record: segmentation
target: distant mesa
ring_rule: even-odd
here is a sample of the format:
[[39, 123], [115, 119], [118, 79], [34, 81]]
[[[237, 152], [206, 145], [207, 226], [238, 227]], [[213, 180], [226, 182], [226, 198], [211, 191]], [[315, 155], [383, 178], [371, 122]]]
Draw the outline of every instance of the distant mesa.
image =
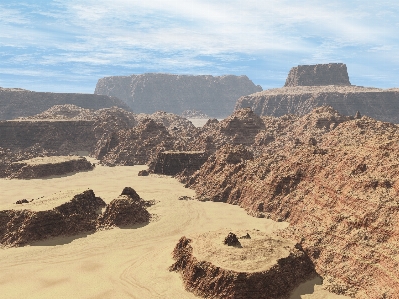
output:
[[241, 97], [236, 104], [235, 109], [239, 109], [249, 107], [257, 114], [261, 116], [274, 116], [278, 117], [287, 114], [305, 115], [316, 107], [325, 106], [331, 106], [343, 115], [355, 115], [357, 111], [364, 115], [383, 121], [399, 123], [399, 88], [384, 89], [351, 85], [348, 74], [346, 65], [342, 63], [328, 63], [330, 64], [300, 65], [291, 69], [286, 80], [284, 87], [265, 90], [264, 91]]
[[220, 76], [203, 75], [199, 76], [187, 75], [177, 75], [157, 73], [149, 73], [139, 75], [106, 77], [99, 79], [95, 89], [95, 94], [117, 97], [123, 101], [135, 112], [140, 113], [153, 113], [159, 110], [174, 113], [180, 115], [186, 111], [201, 111], [202, 114], [220, 118], [227, 116], [233, 111], [234, 105], [239, 97], [261, 91], [263, 90], [259, 85], [257, 86], [246, 76], [236, 76], [232, 75]]
[[347, 71], [346, 65], [342, 63], [330, 63], [328, 64], [306, 65], [300, 65], [291, 69], [286, 80], [284, 87], [305, 86], [313, 86], [336, 85], [351, 85]]

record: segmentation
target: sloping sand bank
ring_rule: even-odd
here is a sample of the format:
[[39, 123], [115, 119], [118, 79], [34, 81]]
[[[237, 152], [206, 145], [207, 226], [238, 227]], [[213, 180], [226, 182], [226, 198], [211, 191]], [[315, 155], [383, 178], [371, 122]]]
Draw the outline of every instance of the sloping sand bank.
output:
[[[24, 181], [0, 179], [0, 209], [19, 208], [33, 208], [37, 210], [51, 208], [56, 202], [66, 199], [67, 195], [90, 188], [107, 203], [118, 196], [123, 188], [127, 186], [133, 187], [144, 200], [157, 200], [156, 204], [148, 208], [149, 212], [156, 215], [148, 225], [139, 225], [131, 228], [106, 230], [87, 235], [53, 239], [25, 247], [4, 249], [0, 249], [0, 289], [2, 298], [102, 298], [129, 298], [145, 299], [157, 298], [183, 299], [198, 298], [185, 290], [179, 274], [167, 270], [173, 262], [171, 252], [181, 236], [227, 228], [233, 230], [249, 230], [258, 229], [263, 232], [271, 232], [289, 225], [266, 219], [255, 218], [247, 215], [244, 210], [236, 206], [221, 203], [178, 200], [179, 195], [194, 196], [194, 191], [185, 188], [175, 180], [169, 177], [152, 175], [144, 177], [137, 175], [138, 171], [146, 168], [146, 166], [120, 167], [104, 167], [99, 165], [93, 171], [73, 174], [68, 176]], [[292, 295], [292, 299], [309, 298], [347, 298], [331, 294], [321, 289], [316, 279]], [[12, 203], [24, 198], [36, 200], [27, 204], [17, 205]], [[316, 289], [313, 295], [302, 295], [313, 290]]]

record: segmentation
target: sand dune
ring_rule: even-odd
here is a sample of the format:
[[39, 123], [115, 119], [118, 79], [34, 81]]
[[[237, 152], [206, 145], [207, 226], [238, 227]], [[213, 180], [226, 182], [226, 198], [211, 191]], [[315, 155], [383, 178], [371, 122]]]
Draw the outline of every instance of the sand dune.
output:
[[[90, 188], [107, 203], [118, 196], [125, 186], [133, 187], [144, 200], [155, 199], [158, 203], [148, 208], [149, 212], [155, 215], [149, 224], [123, 229], [118, 228], [73, 237], [53, 239], [36, 243], [26, 247], [5, 249], [0, 250], [0, 289], [2, 298], [135, 298], [139, 299], [154, 298], [198, 298], [184, 289], [179, 274], [167, 270], [173, 262], [171, 254], [180, 237], [221, 229], [238, 230], [250, 230], [257, 229], [262, 232], [272, 232], [280, 228], [286, 227], [288, 223], [278, 223], [268, 219], [255, 218], [247, 215], [244, 210], [236, 206], [222, 203], [177, 200], [181, 195], [193, 196], [195, 191], [185, 188], [175, 180], [169, 177], [154, 175], [145, 177], [137, 176], [138, 171], [146, 168], [146, 166], [120, 167], [104, 167], [99, 165], [92, 171], [44, 179], [20, 180], [0, 180], [0, 209], [19, 208], [47, 209], [51, 208], [75, 192]], [[308, 298], [347, 298], [329, 293], [321, 289], [320, 280], [315, 279], [295, 291], [291, 299]], [[15, 205], [14, 202], [23, 198], [36, 200], [28, 204]], [[303, 295], [314, 290], [314, 294]]]

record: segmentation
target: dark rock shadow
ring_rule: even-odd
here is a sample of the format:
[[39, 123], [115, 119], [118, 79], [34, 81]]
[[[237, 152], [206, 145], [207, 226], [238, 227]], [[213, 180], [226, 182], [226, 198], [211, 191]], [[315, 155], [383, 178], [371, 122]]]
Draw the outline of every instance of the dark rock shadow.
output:
[[143, 222], [145, 223], [140, 223], [131, 225], [123, 226], [118, 226], [118, 228], [123, 229], [138, 229], [146, 226], [151, 222]]
[[301, 295], [313, 294], [315, 285], [321, 285], [323, 284], [323, 280], [320, 276], [316, 276], [302, 283], [296, 288], [291, 292], [289, 299], [302, 299]]
[[59, 236], [43, 240], [37, 241], [27, 244], [27, 245], [32, 246], [52, 246], [63, 245], [68, 244], [77, 239], [87, 237], [87, 236], [95, 233], [95, 231], [90, 231], [92, 232], [86, 232], [75, 235], [69, 236]]

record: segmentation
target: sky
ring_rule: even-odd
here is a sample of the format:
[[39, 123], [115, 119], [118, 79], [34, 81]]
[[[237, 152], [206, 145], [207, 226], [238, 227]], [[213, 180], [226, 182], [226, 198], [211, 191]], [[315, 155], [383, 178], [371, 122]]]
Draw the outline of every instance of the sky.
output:
[[260, 85], [265, 89], [283, 86], [289, 70], [296, 65], [341, 62], [347, 65], [350, 81], [355, 85], [385, 88], [399, 87], [399, 5], [397, 1], [353, 0], [326, 1], [304, 0], [299, 1], [271, 0], [118, 0], [54, 0], [14, 1], [0, 0], [0, 87], [15, 87], [38, 91], [93, 93], [98, 79], [108, 76], [139, 74], [155, 72], [177, 74], [204, 75], [247, 75], [255, 84]]

